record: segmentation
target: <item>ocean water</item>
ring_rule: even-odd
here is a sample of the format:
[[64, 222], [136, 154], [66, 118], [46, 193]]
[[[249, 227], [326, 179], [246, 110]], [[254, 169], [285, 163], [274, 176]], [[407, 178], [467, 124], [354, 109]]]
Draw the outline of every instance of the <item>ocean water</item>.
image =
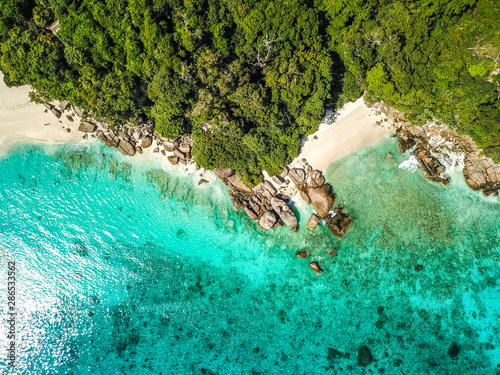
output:
[[[452, 174], [452, 183], [446, 187], [425, 181], [419, 172], [398, 168], [410, 155], [399, 155], [394, 139], [388, 139], [375, 146], [351, 155], [331, 166], [326, 177], [338, 194], [338, 200], [356, 219], [346, 238], [338, 242], [324, 226], [311, 233], [305, 226], [312, 208], [298, 202], [294, 208], [300, 218], [301, 229], [295, 234], [285, 227], [263, 232], [243, 214], [234, 210], [223, 185], [207, 172], [211, 183], [197, 187], [198, 175], [185, 175], [142, 158], [128, 158], [95, 142], [57, 146], [22, 144], [0, 157], [0, 346], [0, 366], [2, 374], [457, 374], [500, 374], [500, 266], [500, 202], [468, 189], [459, 174]], [[17, 316], [16, 368], [7, 367], [7, 263], [16, 261]], [[358, 351], [366, 345], [374, 359], [367, 367], [359, 364]], [[314, 260], [322, 264], [326, 273], [316, 277], [307, 265]], [[308, 247], [312, 256], [307, 260], [294, 258], [295, 252]], [[330, 249], [339, 249], [336, 256], [329, 258]]]

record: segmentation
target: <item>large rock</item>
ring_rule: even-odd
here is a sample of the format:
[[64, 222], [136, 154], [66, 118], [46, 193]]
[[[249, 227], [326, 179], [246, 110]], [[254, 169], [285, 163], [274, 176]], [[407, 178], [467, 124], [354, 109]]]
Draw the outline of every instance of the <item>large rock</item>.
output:
[[301, 190], [300, 193], [300, 195], [304, 201], [308, 204], [311, 204], [311, 200], [309, 196], [305, 191]]
[[151, 136], [146, 136], [142, 138], [142, 147], [145, 148], [149, 148], [152, 144], [153, 140]]
[[310, 267], [314, 274], [318, 275], [318, 276], [323, 274], [323, 271], [319, 263], [315, 261], [310, 263]]
[[168, 141], [164, 142], [163, 144], [166, 151], [173, 152], [177, 147], [178, 149], [178, 144], [174, 142]]
[[175, 155], [171, 155], [167, 157], [168, 161], [173, 165], [177, 165], [180, 159], [176, 156]]
[[420, 167], [425, 177], [434, 181], [441, 182], [444, 184], [448, 184], [449, 182], [448, 177], [444, 176], [445, 168], [436, 158], [431, 155], [430, 151], [426, 149], [424, 145], [420, 144], [416, 148], [413, 153], [413, 154], [417, 159]]
[[185, 154], [178, 149], [175, 149], [174, 151], [174, 155], [178, 157], [180, 158], [178, 159], [184, 159], [186, 158], [186, 154]]
[[277, 197], [273, 197], [270, 202], [273, 208], [278, 214], [282, 212], [289, 211], [290, 209], [286, 202], [282, 199]]
[[294, 211], [289, 210], [287, 211], [286, 211], [279, 213], [279, 215], [281, 219], [284, 223], [285, 225], [290, 226], [294, 228], [297, 228], [298, 224], [298, 222], [297, 218], [293, 212]]
[[308, 249], [304, 249], [299, 251], [295, 254], [295, 258], [296, 257], [303, 259], [307, 259], [309, 257], [310, 253]]
[[416, 142], [412, 135], [408, 132], [402, 129], [398, 132], [398, 138], [399, 148], [401, 153], [405, 153], [405, 152], [416, 144]]
[[281, 185], [285, 183], [285, 179], [279, 175], [277, 175], [277, 174], [273, 176], [272, 179], [276, 184]]
[[54, 107], [52, 107], [51, 111], [54, 115], [55, 116], [58, 118], [60, 118], [62, 114], [62, 112]]
[[239, 191], [243, 192], [247, 194], [253, 194], [253, 193], [252, 189], [245, 185], [239, 178], [235, 173], [227, 178], [227, 182], [234, 188]]
[[245, 213], [249, 216], [249, 218], [253, 220], [257, 220], [258, 219], [258, 215], [253, 211], [253, 209], [248, 206], [245, 206], [244, 209]]
[[320, 220], [320, 217], [317, 215], [313, 213], [310, 218], [307, 224], [308, 228], [311, 229], [315, 229], [318, 224]]
[[234, 175], [235, 171], [234, 169], [226, 168], [216, 168], [212, 171], [221, 179], [226, 179], [233, 175]]
[[332, 233], [335, 236], [340, 239], [344, 237], [352, 222], [352, 217], [346, 213], [343, 212], [343, 208], [338, 206], [333, 214], [329, 214], [325, 219], [326, 224], [328, 228]]
[[109, 135], [104, 134], [106, 133], [101, 132], [100, 134], [99, 132], [98, 138], [102, 140], [107, 146], [115, 148], [118, 146], [118, 142], [117, 142]]
[[131, 143], [124, 139], [121, 139], [118, 144], [118, 149], [123, 153], [127, 155], [133, 156], [136, 152], [135, 148]]
[[298, 168], [293, 168], [289, 171], [288, 175], [300, 191], [304, 188], [306, 181], [306, 173], [304, 169]]
[[317, 170], [313, 170], [310, 177], [310, 182], [311, 186], [317, 188], [323, 186], [325, 183], [325, 179], [321, 172]]
[[307, 194], [310, 198], [312, 203], [314, 206], [317, 213], [320, 218], [325, 218], [331, 209], [334, 203], [335, 199], [335, 195], [332, 188], [330, 184], [325, 184], [319, 188], [309, 187], [307, 189]]
[[274, 211], [270, 210], [263, 214], [259, 221], [259, 224], [262, 228], [267, 229], [272, 229], [277, 222], [278, 222], [278, 218]]
[[65, 111], [70, 105], [69, 101], [61, 101], [59, 104], [59, 109], [60, 107], [61, 111]]
[[78, 129], [82, 132], [92, 133], [96, 131], [97, 129], [97, 125], [87, 121], [81, 121]]

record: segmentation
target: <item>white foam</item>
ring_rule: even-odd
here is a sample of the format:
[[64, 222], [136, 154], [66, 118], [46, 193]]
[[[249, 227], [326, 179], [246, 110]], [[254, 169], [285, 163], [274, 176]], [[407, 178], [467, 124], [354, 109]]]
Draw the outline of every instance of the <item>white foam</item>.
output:
[[417, 158], [413, 155], [411, 155], [409, 159], [402, 162], [398, 167], [400, 169], [405, 169], [411, 171], [412, 173], [418, 170], [419, 166]]

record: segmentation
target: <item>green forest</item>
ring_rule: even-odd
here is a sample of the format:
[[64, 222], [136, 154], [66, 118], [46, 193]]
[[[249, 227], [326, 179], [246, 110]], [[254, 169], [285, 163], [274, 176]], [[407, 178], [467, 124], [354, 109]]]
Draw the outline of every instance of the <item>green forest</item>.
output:
[[[418, 125], [435, 118], [472, 137], [487, 155], [500, 162], [500, 1], [490, 0], [164, 0], [1, 0], [0, 5], [0, 69], [8, 86], [30, 84], [40, 97], [68, 100], [100, 119], [112, 124], [154, 122], [156, 131], [164, 137], [175, 138], [183, 134], [192, 134], [195, 142], [193, 154], [197, 163], [206, 168], [224, 167], [236, 169], [243, 181], [252, 185], [260, 181], [262, 168], [271, 174], [278, 173], [298, 153], [301, 137], [315, 132], [327, 108], [334, 108], [363, 95], [370, 102], [382, 100], [407, 114], [409, 120]], [[59, 21], [60, 30], [55, 34], [49, 27]]]

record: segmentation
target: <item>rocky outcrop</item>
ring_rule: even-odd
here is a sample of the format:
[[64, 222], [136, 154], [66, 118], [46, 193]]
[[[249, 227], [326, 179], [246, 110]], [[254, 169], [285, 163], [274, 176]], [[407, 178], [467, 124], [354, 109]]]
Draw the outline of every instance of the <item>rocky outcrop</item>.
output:
[[235, 171], [234, 169], [226, 168], [215, 168], [213, 171], [219, 178], [223, 180], [228, 178], [234, 175]]
[[97, 125], [93, 123], [86, 121], [81, 120], [78, 130], [82, 132], [90, 133], [94, 133], [97, 129]]
[[272, 229], [278, 221], [278, 217], [274, 211], [270, 210], [263, 214], [259, 220], [259, 224], [262, 228], [267, 229]]
[[310, 267], [314, 274], [319, 276], [323, 274], [323, 271], [319, 263], [320, 262], [315, 261], [310, 263]]
[[332, 207], [334, 203], [335, 199], [335, 195], [332, 188], [330, 184], [325, 184], [319, 188], [311, 187], [307, 187], [307, 193], [310, 198], [312, 203], [314, 206], [317, 213], [320, 218], [325, 218]]
[[296, 216], [287, 204], [283, 199], [274, 196], [271, 200], [271, 204], [274, 210], [279, 216], [285, 225], [298, 229], [298, 221]]
[[317, 215], [313, 213], [310, 218], [307, 224], [307, 227], [310, 229], [315, 229], [318, 224], [320, 220], [320, 217]]
[[347, 231], [350, 227], [352, 223], [352, 217], [343, 211], [342, 207], [338, 206], [333, 213], [329, 214], [325, 219], [326, 225], [335, 237], [342, 239], [345, 235]]
[[311, 200], [308, 194], [303, 190], [301, 190], [300, 193], [301, 198], [308, 204], [311, 204]]
[[404, 153], [416, 144], [416, 142], [412, 135], [404, 129], [400, 129], [397, 133], [398, 139], [399, 149], [401, 153]]
[[244, 210], [245, 212], [251, 220], [257, 220], [258, 218], [258, 216], [252, 208], [248, 206], [244, 206]]
[[167, 157], [168, 161], [173, 165], [177, 165], [178, 164], [180, 159], [176, 156], [175, 155], [171, 155]]
[[437, 158], [433, 157], [429, 150], [423, 144], [419, 144], [414, 151], [413, 154], [417, 159], [420, 167], [425, 177], [431, 180], [448, 184], [449, 180], [444, 174], [446, 168], [441, 164]]
[[492, 160], [484, 157], [479, 157], [476, 152], [466, 156], [464, 160], [465, 165], [463, 171], [464, 176], [467, 183], [473, 190], [482, 190], [485, 195], [493, 194], [497, 194], [500, 189], [500, 165], [495, 165]]

